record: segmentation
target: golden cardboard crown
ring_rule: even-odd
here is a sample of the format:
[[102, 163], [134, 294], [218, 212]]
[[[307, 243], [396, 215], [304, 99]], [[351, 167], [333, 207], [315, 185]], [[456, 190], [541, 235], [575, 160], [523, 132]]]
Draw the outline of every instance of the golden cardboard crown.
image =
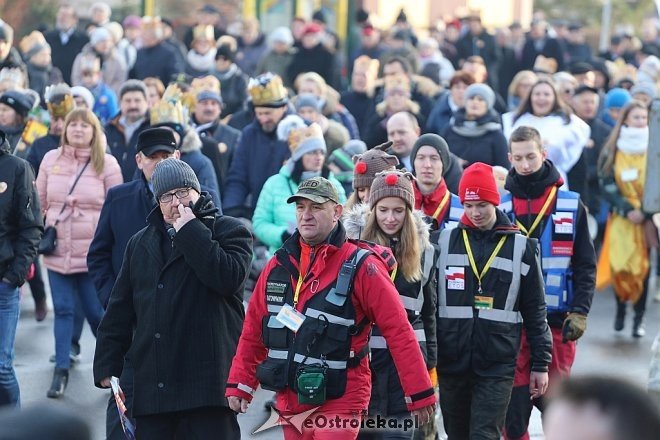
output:
[[384, 86], [385, 90], [388, 90], [396, 88], [405, 90], [410, 92], [410, 80], [408, 76], [404, 74], [396, 74], [392, 75], [389, 75], [384, 78]]
[[205, 91], [210, 91], [216, 93], [220, 96], [221, 90], [221, 83], [214, 75], [210, 75], [205, 76], [193, 79], [191, 85], [194, 96], [197, 96], [200, 92]]
[[65, 83], [59, 83], [49, 86], [47, 86], [45, 90], [44, 95], [49, 113], [54, 117], [64, 117], [75, 108], [75, 102], [70, 87]]
[[321, 127], [317, 123], [313, 123], [306, 127], [299, 128], [295, 128], [291, 130], [288, 137], [288, 141], [289, 147], [291, 152], [294, 152], [302, 142], [308, 139], [312, 138], [316, 138], [323, 139], [323, 133]]
[[277, 75], [270, 73], [266, 73], [250, 80], [248, 86], [248, 90], [252, 99], [253, 105], [258, 106], [275, 104], [280, 102], [285, 102], [288, 96], [287, 90], [284, 86], [281, 78]]
[[214, 30], [213, 26], [209, 25], [198, 25], [193, 28], [193, 40], [202, 40], [215, 41], [215, 37]]
[[167, 123], [179, 124], [185, 127], [187, 124], [187, 115], [185, 114], [182, 102], [183, 95], [179, 87], [175, 84], [170, 84], [166, 89], [160, 102], [153, 107], [150, 112], [150, 121], [152, 125]]

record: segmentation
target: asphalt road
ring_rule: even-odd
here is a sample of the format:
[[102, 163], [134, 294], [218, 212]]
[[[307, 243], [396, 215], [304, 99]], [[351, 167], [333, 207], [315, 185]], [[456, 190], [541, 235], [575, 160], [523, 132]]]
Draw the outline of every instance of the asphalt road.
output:
[[[82, 341], [82, 361], [71, 370], [69, 385], [63, 398], [56, 400], [45, 397], [52, 377], [53, 366], [48, 359], [54, 351], [52, 308], [45, 322], [37, 323], [34, 319], [34, 304], [27, 289], [23, 295], [21, 316], [17, 335], [15, 365], [21, 388], [23, 406], [28, 407], [37, 403], [66, 406], [85, 418], [93, 429], [95, 440], [104, 439], [105, 425], [105, 414], [108, 392], [94, 388], [92, 378], [92, 362], [94, 350], [94, 338], [86, 326]], [[649, 298], [646, 322], [647, 337], [637, 340], [631, 337], [632, 312], [628, 314], [625, 331], [617, 334], [613, 329], [613, 323], [615, 306], [612, 291], [605, 291], [596, 295], [586, 334], [579, 342], [577, 356], [573, 370], [574, 374], [601, 373], [627, 378], [644, 386], [647, 380], [653, 339], [660, 331], [660, 305]], [[249, 433], [265, 422], [269, 414], [263, 408], [263, 402], [268, 399], [271, 393], [259, 390], [247, 414], [238, 417], [245, 439], [255, 438], [265, 440], [282, 439], [278, 427], [253, 436]], [[539, 414], [535, 414], [530, 432], [535, 439], [543, 438]]]

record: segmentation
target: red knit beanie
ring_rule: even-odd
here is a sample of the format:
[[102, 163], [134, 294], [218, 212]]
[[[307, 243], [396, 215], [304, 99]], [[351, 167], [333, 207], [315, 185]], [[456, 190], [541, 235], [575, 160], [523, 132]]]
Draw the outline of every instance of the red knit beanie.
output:
[[464, 170], [459, 186], [459, 195], [461, 203], [467, 202], [485, 201], [497, 206], [500, 204], [500, 195], [495, 180], [491, 166], [480, 162], [476, 162]]

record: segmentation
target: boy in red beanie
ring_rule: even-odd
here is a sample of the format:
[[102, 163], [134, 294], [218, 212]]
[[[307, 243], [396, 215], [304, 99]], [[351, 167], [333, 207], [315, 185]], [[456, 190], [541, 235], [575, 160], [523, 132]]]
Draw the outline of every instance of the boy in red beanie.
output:
[[465, 169], [459, 187], [459, 197], [465, 209], [458, 228], [442, 230], [439, 242], [441, 253], [438, 263], [439, 280], [438, 287], [437, 345], [438, 349], [437, 373], [439, 378], [440, 400], [445, 429], [449, 438], [499, 439], [512, 389], [517, 356], [523, 324], [531, 347], [532, 364], [530, 378], [530, 391], [535, 398], [544, 395], [548, 381], [548, 365], [551, 359], [551, 335], [547, 324], [543, 284], [537, 254], [537, 241], [524, 236], [497, 207], [500, 197], [490, 165], [478, 162]]

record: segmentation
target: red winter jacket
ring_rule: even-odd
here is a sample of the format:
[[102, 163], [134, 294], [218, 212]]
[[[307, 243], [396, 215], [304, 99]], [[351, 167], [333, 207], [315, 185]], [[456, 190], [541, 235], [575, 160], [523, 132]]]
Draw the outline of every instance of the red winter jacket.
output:
[[[422, 408], [436, 403], [429, 377], [420, 349], [397, 292], [387, 272], [385, 263], [374, 255], [370, 255], [361, 265], [355, 274], [353, 291], [351, 297], [356, 314], [355, 322], [361, 322], [365, 316], [379, 327], [386, 340], [399, 374], [409, 411]], [[226, 396], [235, 396], [251, 400], [252, 394], [259, 384], [256, 375], [256, 367], [266, 359], [267, 351], [262, 340], [262, 320], [268, 314], [265, 296], [266, 281], [271, 271], [280, 263], [273, 257], [262, 272], [249, 303], [243, 329], [229, 375]], [[341, 266], [356, 249], [356, 245], [346, 241], [344, 228], [340, 223], [331, 234], [327, 241], [317, 246], [310, 270], [313, 275], [307, 277], [301, 288], [297, 310], [302, 311], [307, 301], [317, 292], [321, 292], [336, 280]], [[349, 413], [367, 411], [370, 396], [371, 380], [368, 357], [364, 357], [356, 368], [348, 368], [346, 391], [342, 397], [325, 401], [319, 411], [324, 412]], [[298, 404], [296, 393], [288, 388], [277, 393], [277, 408], [287, 413], [300, 413], [313, 407]], [[367, 343], [370, 327], [366, 326], [361, 332], [352, 338], [351, 350], [357, 354]], [[291, 255], [300, 255], [299, 235], [297, 231], [284, 245]], [[291, 261], [297, 269], [299, 263], [291, 256]], [[297, 280], [291, 279], [292, 286], [296, 285]]]

